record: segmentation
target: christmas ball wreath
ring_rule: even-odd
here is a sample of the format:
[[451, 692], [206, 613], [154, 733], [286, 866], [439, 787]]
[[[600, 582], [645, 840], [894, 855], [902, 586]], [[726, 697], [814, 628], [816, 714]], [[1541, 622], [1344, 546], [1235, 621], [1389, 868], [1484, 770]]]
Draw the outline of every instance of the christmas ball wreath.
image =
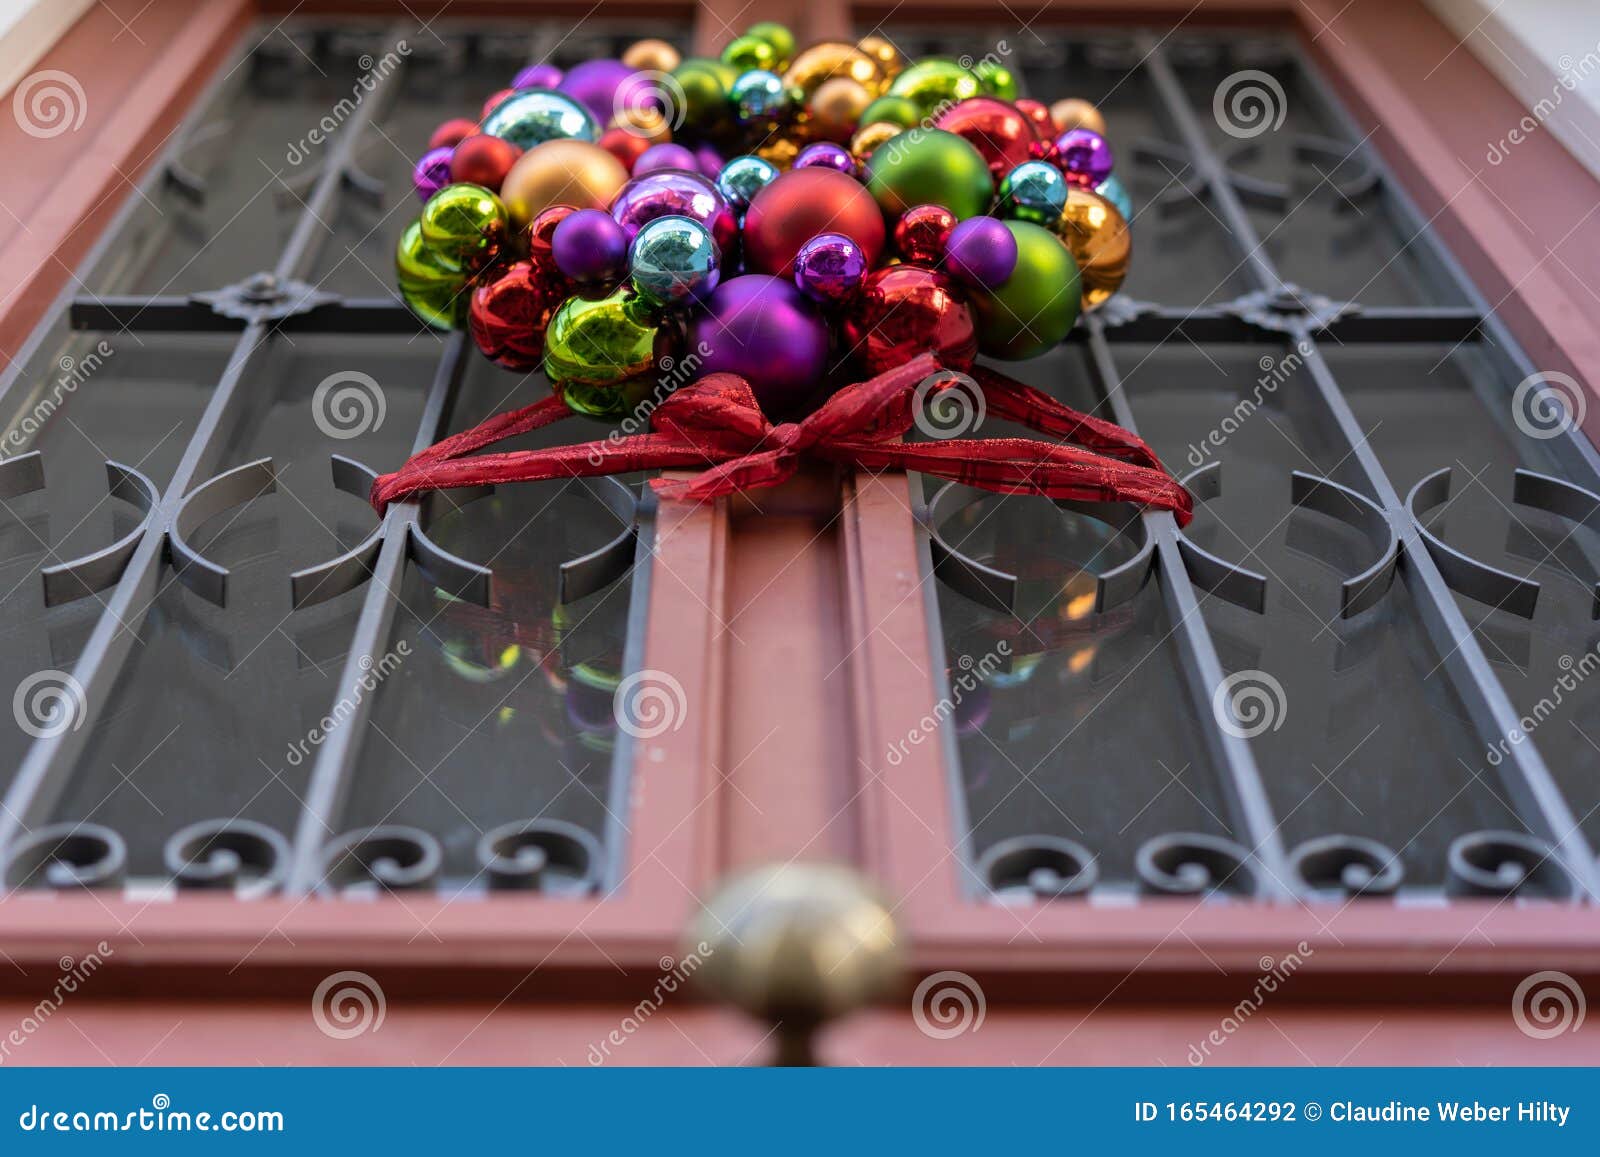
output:
[[[1075, 411], [984, 363], [1039, 357], [1118, 291], [1130, 263], [1132, 210], [1099, 109], [1079, 98], [1048, 105], [1019, 96], [1016, 79], [999, 61], [907, 60], [885, 39], [798, 46], [787, 28], [763, 21], [730, 41], [719, 58], [685, 57], [661, 40], [640, 40], [617, 59], [524, 68], [473, 117], [450, 115], [419, 148], [412, 181], [422, 208], [397, 245], [398, 291], [422, 322], [442, 330], [467, 329], [481, 354], [512, 372], [543, 371], [553, 396], [438, 443], [374, 485], [374, 506], [447, 487], [658, 469], [691, 471], [651, 482], [665, 498], [701, 500], [783, 481], [806, 456], [861, 470], [912, 469], [1003, 492], [1143, 504], [1188, 519], [1192, 500], [1141, 440], [1116, 425]], [[904, 439], [924, 409], [947, 390], [980, 390], [985, 411], [1046, 437]], [[473, 451], [576, 413], [623, 427], [604, 439], [543, 450], [477, 455]]]

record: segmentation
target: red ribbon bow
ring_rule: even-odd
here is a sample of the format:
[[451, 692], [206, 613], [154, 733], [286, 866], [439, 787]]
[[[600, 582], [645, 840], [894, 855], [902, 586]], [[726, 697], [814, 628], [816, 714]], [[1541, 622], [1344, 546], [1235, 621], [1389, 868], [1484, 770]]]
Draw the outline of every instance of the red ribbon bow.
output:
[[1075, 411], [1043, 393], [987, 368], [975, 367], [968, 378], [978, 389], [967, 401], [987, 414], [1065, 440], [1059, 443], [1023, 438], [960, 438], [910, 443], [897, 440], [911, 428], [920, 404], [940, 405], [940, 391], [971, 388], [954, 375], [938, 379], [941, 368], [932, 354], [925, 354], [871, 379], [842, 388], [802, 422], [773, 425], [765, 417], [748, 382], [737, 375], [716, 372], [677, 389], [651, 415], [652, 432], [546, 449], [464, 456], [509, 437], [535, 430], [572, 415], [557, 396], [495, 417], [418, 453], [398, 471], [377, 478], [370, 499], [380, 515], [391, 502], [428, 491], [509, 482], [617, 474], [643, 470], [704, 468], [690, 479], [656, 478], [650, 484], [663, 498], [699, 501], [778, 484], [794, 475], [802, 457], [818, 458], [856, 469], [917, 471], [991, 491], [1084, 501], [1124, 501], [1173, 512], [1182, 526], [1192, 517], [1192, 499], [1142, 440], [1113, 423]]

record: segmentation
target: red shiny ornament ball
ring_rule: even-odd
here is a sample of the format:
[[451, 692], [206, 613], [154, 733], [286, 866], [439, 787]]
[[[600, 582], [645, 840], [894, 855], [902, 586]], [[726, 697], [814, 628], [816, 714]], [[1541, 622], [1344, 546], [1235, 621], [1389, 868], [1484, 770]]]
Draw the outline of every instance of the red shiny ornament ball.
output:
[[578, 210], [570, 205], [554, 205], [540, 212], [529, 225], [527, 236], [529, 259], [539, 269], [554, 273], [553, 238], [556, 227], [567, 217]]
[[619, 126], [607, 130], [602, 134], [597, 143], [619, 161], [630, 174], [639, 158], [652, 146], [652, 141], [647, 137]]
[[961, 137], [974, 147], [985, 160], [997, 181], [1017, 165], [1029, 159], [1029, 146], [1039, 138], [1032, 122], [1012, 104], [994, 97], [974, 97], [949, 107], [936, 121], [938, 128]]
[[935, 351], [946, 369], [963, 370], [970, 368], [977, 354], [977, 339], [974, 315], [952, 280], [943, 273], [912, 265], [896, 265], [870, 272], [844, 319], [844, 335], [848, 347], [868, 372], [876, 374], [907, 362], [923, 352]]
[[541, 366], [546, 328], [557, 309], [570, 294], [567, 286], [524, 261], [515, 263], [495, 280], [476, 289], [471, 296], [468, 320], [474, 342], [487, 358], [505, 368], [521, 372], [537, 369]]
[[462, 117], [448, 119], [435, 129], [428, 142], [428, 149], [444, 147], [453, 147], [466, 137], [476, 134], [478, 130], [477, 124], [472, 120]]
[[1058, 131], [1048, 107], [1039, 101], [1028, 98], [1020, 98], [1014, 102], [1015, 107], [1028, 119], [1033, 126], [1037, 135], [1042, 138], [1053, 138]]
[[451, 181], [476, 184], [497, 192], [511, 167], [522, 154], [522, 150], [511, 142], [497, 137], [475, 134], [464, 139], [456, 145], [451, 160]]
[[947, 241], [957, 222], [955, 214], [943, 206], [935, 204], [924, 204], [909, 207], [894, 226], [893, 239], [896, 252], [907, 262], [934, 265], [942, 262]]
[[493, 110], [503, 101], [512, 95], [516, 90], [508, 88], [497, 91], [489, 97], [482, 107], [480, 114], [480, 121], [486, 119]]
[[792, 276], [794, 259], [802, 246], [820, 233], [843, 234], [858, 245], [871, 265], [876, 263], [885, 243], [885, 228], [880, 207], [859, 181], [833, 169], [806, 167], [785, 172], [755, 194], [747, 210], [744, 223], [745, 258], [749, 270], [788, 278]]
[[1060, 157], [1059, 152], [1052, 140], [1039, 140], [1029, 146], [1029, 158], [1033, 160], [1041, 160], [1060, 168]]

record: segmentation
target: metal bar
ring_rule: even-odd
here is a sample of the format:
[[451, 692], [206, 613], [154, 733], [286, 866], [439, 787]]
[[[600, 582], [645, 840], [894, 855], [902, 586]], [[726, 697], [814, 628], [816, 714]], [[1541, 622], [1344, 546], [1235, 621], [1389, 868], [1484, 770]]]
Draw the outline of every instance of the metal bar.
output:
[[[1423, 545], [1397, 491], [1366, 439], [1315, 343], [1313, 327], [1303, 322], [1292, 328], [1294, 337], [1306, 343], [1306, 360], [1328, 419], [1339, 429], [1354, 462], [1404, 544], [1404, 569], [1417, 580], [1411, 586], [1426, 628], [1487, 749], [1518, 728], [1518, 716], [1439, 571]], [[1142, 38], [1152, 79], [1174, 114], [1174, 125], [1201, 173], [1209, 180], [1209, 195], [1247, 269], [1263, 290], [1278, 291], [1284, 286], [1243, 206], [1227, 179], [1160, 44], [1148, 36]], [[1529, 828], [1550, 841], [1580, 888], [1592, 899], [1600, 895], [1594, 855], [1533, 741], [1513, 745], [1499, 766], [1502, 780]]]
[[[71, 674], [83, 690], [83, 724], [35, 741], [7, 792], [0, 813], [0, 863], [4, 862], [17, 838], [48, 817], [69, 782], [80, 755], [124, 668], [150, 609], [160, 595], [168, 554], [167, 533], [188, 491], [213, 473], [249, 399], [240, 386], [251, 363], [268, 346], [270, 327], [260, 320], [245, 324], [233, 352], [183, 454], [146, 525], [148, 529], [111, 594]], [[359, 137], [397, 88], [395, 78], [403, 73], [403, 64], [379, 81], [377, 91], [358, 107], [331, 148], [326, 164], [273, 271], [280, 282], [293, 278], [314, 257], [322, 218], [329, 212], [352, 162]]]
[[[235, 332], [244, 327], [245, 320], [221, 314], [205, 303], [186, 296], [125, 296], [78, 297], [70, 305], [71, 328], [82, 331], [131, 330], [142, 332]], [[341, 333], [356, 335], [410, 335], [424, 332], [425, 326], [396, 298], [343, 298], [276, 320], [272, 327], [276, 331], [310, 334]]]

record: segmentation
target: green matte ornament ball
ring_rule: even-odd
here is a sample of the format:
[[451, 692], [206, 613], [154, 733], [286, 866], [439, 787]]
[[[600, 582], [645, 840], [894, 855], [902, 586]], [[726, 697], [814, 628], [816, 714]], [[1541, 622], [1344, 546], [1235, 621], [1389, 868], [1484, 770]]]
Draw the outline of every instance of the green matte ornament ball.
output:
[[869, 157], [867, 187], [887, 216], [897, 218], [913, 205], [941, 204], [962, 220], [987, 213], [994, 191], [992, 176], [985, 160], [967, 140], [943, 130], [910, 130], [888, 140]]
[[750, 26], [744, 35], [765, 41], [772, 48], [777, 61], [773, 69], [781, 74], [792, 63], [797, 47], [795, 37], [788, 27], [776, 21], [760, 21]]
[[741, 74], [754, 70], [774, 71], [778, 68], [776, 51], [767, 40], [747, 34], [735, 38], [726, 45], [721, 54], [721, 60]]
[[740, 73], [717, 59], [691, 58], [683, 62], [671, 74], [683, 94], [683, 108], [669, 110], [668, 119], [675, 127], [679, 124], [701, 128], [713, 127], [729, 118], [731, 111], [729, 95], [732, 85]]
[[906, 97], [885, 95], [876, 99], [864, 109], [858, 123], [863, 126], [878, 123], [891, 123], [903, 128], [913, 128], [922, 120], [922, 114], [916, 103]]
[[987, 94], [1008, 101], [1015, 100], [1019, 94], [1019, 88], [1013, 73], [1003, 65], [991, 59], [985, 59], [977, 62], [972, 69]]
[[983, 84], [975, 74], [955, 61], [944, 58], [927, 58], [909, 66], [891, 81], [888, 94], [907, 98], [916, 104], [921, 117], [931, 116], [941, 107], [984, 94]]
[[546, 330], [543, 369], [553, 388], [577, 413], [615, 421], [628, 415], [637, 401], [637, 380], [654, 366], [658, 328], [650, 319], [646, 305], [627, 287], [621, 287], [600, 299], [570, 298], [559, 307]]
[[970, 295], [977, 320], [979, 348], [982, 354], [1005, 360], [1020, 360], [1038, 356], [1060, 344], [1076, 323], [1082, 302], [1078, 270], [1072, 255], [1051, 231], [1029, 222], [1010, 220], [1004, 222], [1018, 244], [1018, 260], [1012, 275], [996, 289]]

